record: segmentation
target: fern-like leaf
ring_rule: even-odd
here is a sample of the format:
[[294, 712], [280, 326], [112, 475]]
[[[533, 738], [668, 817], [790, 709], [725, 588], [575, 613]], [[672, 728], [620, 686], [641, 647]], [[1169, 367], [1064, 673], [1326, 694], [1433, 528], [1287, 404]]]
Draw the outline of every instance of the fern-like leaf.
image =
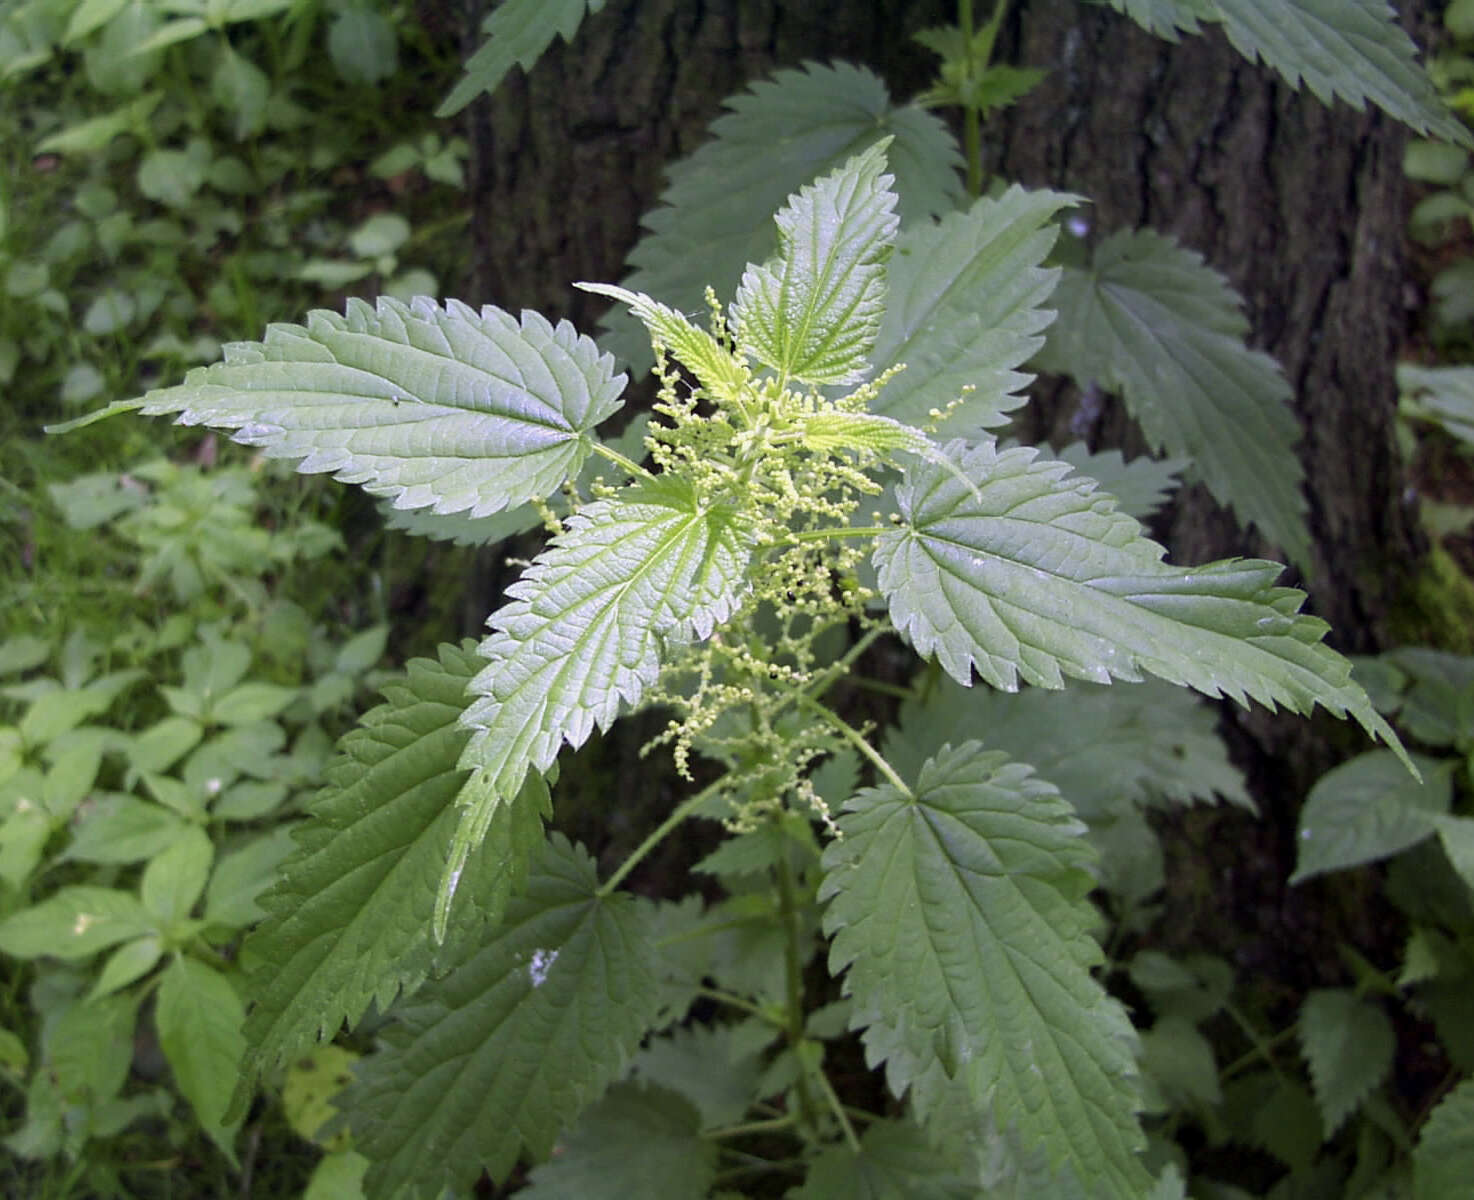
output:
[[1052, 219], [1060, 209], [1075, 202], [1075, 197], [1046, 191], [1030, 192], [1014, 185], [998, 198], [980, 198], [966, 211], [914, 225], [902, 235], [888, 269], [889, 304], [872, 358], [880, 370], [903, 362], [908, 368], [887, 385], [872, 405], [873, 410], [918, 426], [929, 422], [932, 409], [949, 413], [940, 428], [956, 433], [995, 427], [1025, 400], [1018, 392], [1033, 378], [1016, 369], [1040, 348], [1053, 312], [1041, 307], [1052, 291], [1060, 273], [1041, 265], [1058, 235]]
[[[963, 195], [957, 171], [962, 161], [954, 140], [941, 120], [913, 105], [895, 105], [881, 81], [869, 71], [845, 64], [780, 71], [725, 102], [729, 111], [711, 125], [712, 140], [672, 168], [660, 206], [642, 219], [647, 232], [629, 256], [635, 271], [623, 282], [628, 289], [655, 295], [684, 312], [703, 312], [705, 288], [712, 286], [721, 297], [732, 294], [748, 264], [767, 260], [776, 249], [771, 215], [803, 187], [889, 135], [893, 137], [887, 156], [902, 223], [951, 211]], [[652, 362], [647, 340], [635, 322], [618, 312], [604, 318], [610, 330], [603, 343], [623, 360], [642, 367]]]
[[[455, 766], [470, 734], [457, 725], [469, 680], [483, 664], [468, 641], [459, 648], [442, 645], [438, 661], [411, 660], [402, 679], [384, 688], [387, 703], [370, 711], [344, 740], [325, 789], [311, 805], [313, 819], [298, 829], [299, 849], [281, 866], [282, 879], [259, 901], [269, 916], [247, 941], [246, 956], [257, 964], [250, 980], [252, 1008], [245, 1028], [250, 1048], [243, 1073], [248, 1081], [359, 1019], [371, 1001], [385, 1011], [400, 991], [411, 992], [424, 981], [438, 957], [428, 934], [438, 883], [457, 823], [454, 801], [465, 775]], [[467, 870], [457, 930], [473, 938], [499, 916], [510, 892], [521, 884], [528, 856], [540, 842], [547, 801], [546, 784], [537, 776], [517, 803], [503, 806], [500, 819]]]
[[1404, 756], [1401, 743], [1350, 675], [1350, 663], [1322, 643], [1326, 623], [1298, 612], [1304, 593], [1273, 585], [1281, 566], [1258, 560], [1233, 560], [1182, 569], [1161, 562], [1165, 552], [1089, 481], [1072, 480], [1066, 464], [1038, 459], [1032, 447], [999, 452], [990, 442], [965, 450], [959, 441], [948, 448], [977, 492], [930, 462], [909, 471], [897, 494], [901, 524], [880, 537], [873, 559], [894, 621], [923, 655], [934, 655], [957, 681], [969, 686], [973, 668], [992, 686], [1013, 691], [1020, 681], [1058, 689], [1067, 675], [1099, 683], [1141, 679], [1143, 671], [1208, 694], [1307, 712], [1319, 703], [1338, 716], [1348, 713]]
[[302, 472], [329, 472], [405, 509], [431, 507], [438, 513], [465, 512], [474, 519], [550, 493], [581, 466], [594, 441], [592, 429], [619, 408], [625, 377], [614, 373], [613, 360], [565, 322], [555, 326], [527, 311], [519, 322], [494, 306], [477, 311], [452, 300], [443, 309], [424, 297], [407, 304], [380, 297], [374, 309], [358, 299], [349, 301], [345, 316], [317, 310], [304, 326], [272, 325], [261, 343], [229, 343], [220, 364], [192, 370], [181, 385], [149, 392], [142, 408], [148, 414], [178, 413], [180, 422], [230, 429], [236, 441], [263, 448], [270, 457], [297, 458]]
[[483, 1167], [502, 1180], [524, 1153], [536, 1160], [547, 1157], [558, 1134], [617, 1077], [657, 1015], [662, 998], [655, 967], [652, 908], [626, 895], [600, 896], [594, 863], [583, 850], [554, 834], [531, 871], [524, 894], [511, 900], [500, 928], [447, 976], [426, 986], [385, 1033], [385, 1049], [363, 1061], [355, 1083], [343, 1093], [341, 1106], [350, 1116], [356, 1145], [373, 1160], [365, 1183], [369, 1200], [406, 1197], [436, 1198], [444, 1187], [469, 1191]]
[[978, 1112], [1012, 1132], [1024, 1150], [1042, 1149], [1052, 1171], [1070, 1176], [1098, 1196], [1134, 1198], [1143, 1193], [1148, 1178], [1135, 1157], [1143, 1139], [1137, 1122], [1132, 1030], [1124, 1011], [1089, 974], [1102, 955], [1093, 937], [1084, 829], [1052, 786], [1031, 776], [1029, 769], [970, 742], [924, 763], [909, 795], [889, 785], [859, 792], [837, 821], [843, 836], [826, 850], [820, 899], [829, 901], [823, 924], [833, 938], [830, 971], [848, 970], [843, 984], [872, 1063], [883, 1059], [893, 1092], [913, 1091], [913, 1102], [924, 1119], [952, 1092], [946, 1080], [962, 1079]]
[[623, 703], [634, 704], [660, 671], [663, 644], [705, 637], [732, 611], [744, 590], [754, 532], [732, 507], [704, 503], [689, 484], [670, 476], [634, 485], [619, 496], [586, 505], [507, 593], [513, 600], [490, 617], [493, 632], [479, 647], [487, 665], [471, 682], [472, 701], [462, 721], [473, 733], [460, 764], [479, 773], [489, 800], [514, 796], [529, 769], [547, 770], [564, 742], [578, 747], [596, 727], [608, 728]]
[[731, 309], [740, 349], [784, 378], [819, 384], [854, 384], [866, 377], [870, 352], [882, 319], [885, 296], [885, 261], [890, 255], [898, 225], [893, 176], [885, 174], [885, 151], [891, 139], [885, 139], [803, 188], [775, 215], [779, 247], [777, 256], [761, 266], [748, 264]]
[[1248, 327], [1235, 292], [1198, 257], [1154, 231], [1117, 232], [1100, 244], [1089, 270], [1066, 269], [1055, 296], [1060, 318], [1051, 331], [1039, 364], [1118, 391], [1155, 450], [1190, 458], [1208, 489], [1302, 564], [1308, 560], [1310, 541], [1304, 518], [1306, 503], [1299, 487], [1305, 474], [1292, 448], [1300, 433], [1289, 404], [1291, 392], [1274, 360], [1242, 343]]
[[486, 41], [464, 64], [465, 74], [436, 112], [441, 119], [456, 114], [480, 94], [493, 92], [514, 65], [529, 71], [557, 35], [571, 43], [585, 15], [600, 12], [606, 0], [502, 0], [481, 25]]

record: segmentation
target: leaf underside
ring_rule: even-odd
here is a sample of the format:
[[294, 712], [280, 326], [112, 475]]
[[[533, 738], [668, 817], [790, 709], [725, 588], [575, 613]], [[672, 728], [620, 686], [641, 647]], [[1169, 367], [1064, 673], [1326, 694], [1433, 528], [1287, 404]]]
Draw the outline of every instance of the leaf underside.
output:
[[564, 742], [574, 747], [613, 722], [622, 703], [634, 704], [659, 673], [663, 645], [708, 637], [716, 624], [728, 616], [746, 588], [745, 574], [753, 543], [750, 527], [730, 507], [703, 504], [688, 483], [666, 477], [631, 486], [618, 496], [586, 505], [506, 593], [513, 599], [489, 618], [493, 632], [478, 649], [488, 665], [471, 681], [472, 702], [462, 721], [473, 733], [460, 765], [478, 771], [486, 796], [514, 796], [529, 768], [543, 772], [552, 764]]
[[351, 1114], [355, 1144], [373, 1160], [366, 1181], [369, 1200], [410, 1197], [434, 1200], [444, 1187], [469, 1191], [483, 1167], [501, 1181], [524, 1153], [536, 1161], [547, 1157], [560, 1131], [617, 1078], [659, 1011], [662, 994], [656, 973], [652, 931], [653, 909], [628, 895], [598, 896], [596, 868], [586, 853], [555, 833], [544, 846], [522, 893], [509, 903], [504, 921], [448, 975], [425, 986], [384, 1035], [384, 1049], [362, 1061], [355, 1083], [343, 1094], [342, 1107]]
[[497, 824], [465, 869], [450, 946], [435, 948], [428, 934], [439, 881], [457, 823], [454, 801], [465, 775], [455, 766], [470, 734], [458, 726], [467, 682], [484, 665], [469, 644], [440, 647], [439, 661], [412, 659], [403, 678], [385, 688], [386, 703], [370, 711], [340, 745], [340, 757], [329, 770], [328, 785], [311, 804], [312, 820], [299, 828], [297, 852], [281, 867], [281, 881], [259, 901], [269, 916], [247, 941], [248, 954], [259, 963], [250, 980], [253, 1005], [245, 1028], [250, 1048], [244, 1074], [252, 1079], [358, 1020], [371, 1002], [385, 1012], [401, 991], [413, 992], [462, 938], [474, 938], [498, 918], [510, 894], [525, 875], [527, 857], [540, 844], [547, 805], [546, 785], [537, 776], [517, 804], [501, 805]]
[[1306, 713], [1319, 703], [1338, 716], [1348, 713], [1402, 755], [1402, 745], [1350, 675], [1350, 663], [1322, 643], [1326, 623], [1299, 612], [1304, 593], [1273, 585], [1281, 566], [1259, 560], [1228, 560], [1187, 569], [1163, 563], [1164, 551], [1089, 480], [1071, 479], [1068, 465], [1037, 458], [1032, 447], [999, 451], [989, 442], [967, 449], [959, 441], [947, 447], [967, 479], [977, 481], [977, 493], [931, 462], [909, 469], [897, 495], [901, 525], [880, 536], [873, 560], [894, 621], [922, 655], [935, 655], [954, 680], [969, 686], [973, 669], [990, 685], [1012, 692], [1023, 682], [1059, 689], [1067, 675], [1093, 682], [1139, 681], [1144, 671], [1204, 693]]
[[375, 307], [350, 299], [344, 316], [322, 310], [309, 314], [306, 326], [271, 325], [263, 342], [227, 344], [222, 363], [190, 371], [183, 384], [150, 392], [143, 400], [146, 415], [178, 413], [180, 422], [233, 430], [234, 440], [263, 449], [269, 457], [296, 458], [302, 472], [328, 472], [404, 509], [422, 508], [481, 517], [551, 493], [579, 469], [591, 448], [593, 427], [619, 409], [625, 376], [615, 374], [613, 360], [565, 321], [554, 326], [535, 313], [524, 312], [520, 321], [489, 305], [478, 312], [454, 300], [442, 308], [423, 296], [407, 304], [381, 296]]
[[1188, 457], [1210, 492], [1302, 564], [1309, 559], [1310, 543], [1301, 484], [1304, 472], [1292, 447], [1300, 432], [1289, 403], [1292, 393], [1272, 358], [1243, 345], [1248, 326], [1233, 290], [1201, 258], [1152, 231], [1114, 233], [1097, 247], [1090, 270], [1066, 269], [1054, 299], [1060, 313], [1038, 362], [1043, 366], [1118, 391], [1156, 452]]
[[1041, 265], [1058, 236], [1053, 216], [1076, 199], [1065, 194], [1011, 187], [999, 197], [978, 199], [967, 211], [949, 214], [939, 222], [918, 222], [902, 233], [888, 266], [886, 311], [872, 356], [877, 372], [903, 362], [907, 368], [884, 387], [871, 410], [917, 426], [929, 423], [932, 409], [951, 412], [937, 428], [954, 434], [999, 426], [1026, 398], [1018, 393], [1033, 377], [1016, 369], [1038, 351], [1053, 313], [1043, 307], [1060, 274]]
[[883, 1061], [893, 1092], [907, 1092], [923, 1121], [954, 1095], [950, 1079], [964, 1082], [975, 1110], [1009, 1130], [1025, 1150], [1041, 1149], [1051, 1170], [1087, 1184], [1095, 1195], [1135, 1198], [1147, 1177], [1135, 1157], [1143, 1139], [1134, 1114], [1137, 1104], [1132, 1028], [1123, 1010], [1089, 974], [1101, 954], [1089, 930], [1095, 917], [1088, 901], [1090, 851], [1080, 836], [1084, 829], [1055, 789], [1022, 766], [970, 742], [924, 763], [909, 798], [888, 785], [859, 792], [837, 821], [843, 836], [826, 850], [820, 899], [829, 901], [823, 924], [832, 938], [830, 972], [847, 971], [844, 984], [872, 1066]]
[[1201, 23], [1221, 23], [1232, 45], [1249, 61], [1262, 60], [1298, 90], [1302, 81], [1318, 99], [1327, 104], [1337, 97], [1360, 111], [1368, 100], [1417, 131], [1469, 145], [1469, 133], [1442, 102], [1431, 79], [1417, 61], [1417, 51], [1387, 0], [1108, 0], [1112, 6], [1152, 32], [1175, 41], [1178, 32], [1199, 33]]
[[[668, 170], [669, 184], [658, 207], [641, 220], [647, 232], [628, 257], [634, 271], [622, 282], [631, 291], [649, 293], [684, 313], [704, 313], [707, 286], [723, 297], [731, 295], [748, 264], [765, 262], [776, 249], [771, 215], [804, 186], [889, 135], [895, 138], [886, 152], [902, 224], [928, 216], [952, 211], [963, 194], [957, 171], [962, 161], [953, 138], [939, 118], [913, 105], [895, 105], [881, 81], [870, 71], [843, 63], [830, 66], [808, 63], [801, 69], [782, 70], [725, 101], [728, 111], [711, 125], [712, 140]], [[652, 361], [648, 340], [638, 323], [617, 310], [603, 319], [609, 332], [601, 342], [622, 360], [642, 369]]]

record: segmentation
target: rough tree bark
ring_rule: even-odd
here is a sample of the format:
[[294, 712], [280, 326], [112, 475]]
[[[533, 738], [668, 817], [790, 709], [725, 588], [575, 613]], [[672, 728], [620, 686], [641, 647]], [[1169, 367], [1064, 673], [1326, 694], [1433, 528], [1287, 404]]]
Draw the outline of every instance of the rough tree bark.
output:
[[[1296, 392], [1315, 554], [1311, 606], [1333, 623], [1335, 645], [1357, 653], [1385, 645], [1402, 583], [1422, 551], [1393, 450], [1393, 364], [1405, 325], [1402, 250], [1407, 207], [1400, 165], [1404, 129], [1378, 113], [1360, 114], [1291, 91], [1266, 69], [1247, 63], [1215, 32], [1173, 45], [1150, 37], [1116, 12], [1075, 0], [1031, 0], [1014, 6], [1003, 50], [1012, 61], [1050, 69], [1047, 80], [989, 132], [987, 166], [1007, 179], [1081, 192], [1093, 200], [1089, 218], [1098, 234], [1145, 224], [1173, 235], [1227, 275], [1246, 300], [1255, 344], [1278, 358]], [[904, 96], [924, 85], [932, 63], [908, 38], [915, 29], [953, 18], [951, 3], [895, 0], [612, 0], [568, 48], [558, 43], [528, 78], [515, 71], [492, 100], [478, 102], [470, 121], [475, 209], [471, 297], [573, 317], [587, 329], [594, 305], [568, 290], [570, 279], [617, 279], [643, 212], [659, 197], [663, 164], [695, 148], [722, 98], [770, 69], [813, 57], [864, 61]], [[1246, 967], [1277, 958], [1280, 968], [1313, 978], [1335, 969], [1301, 953], [1307, 945], [1335, 945], [1283, 886], [1293, 866], [1293, 812], [1310, 780], [1333, 759], [1321, 724], [1237, 712], [1227, 716], [1232, 743], [1266, 809], [1265, 820], [1192, 816], [1173, 821], [1175, 894], [1184, 942], [1203, 948], [1205, 930], [1225, 926], [1203, 908], [1232, 905], [1236, 954]], [[1158, 531], [1180, 563], [1261, 551], [1201, 489], [1188, 489]], [[1077, 392], [1045, 381], [1023, 432], [1053, 440], [1081, 416]], [[1141, 447], [1118, 406], [1110, 402], [1087, 422], [1094, 444]], [[499, 557], [487, 556], [468, 609], [478, 621], [507, 580]], [[488, 0], [470, 0], [470, 45]], [[1398, 5], [1409, 22], [1424, 20], [1424, 0]]]

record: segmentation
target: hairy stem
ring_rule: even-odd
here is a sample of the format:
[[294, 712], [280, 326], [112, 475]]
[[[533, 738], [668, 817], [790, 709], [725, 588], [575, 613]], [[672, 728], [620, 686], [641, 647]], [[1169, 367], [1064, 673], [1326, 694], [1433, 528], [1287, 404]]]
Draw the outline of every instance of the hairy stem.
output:
[[785, 938], [785, 979], [786, 999], [785, 1028], [788, 1045], [799, 1065], [796, 1083], [802, 1120], [806, 1126], [811, 1126], [815, 1115], [814, 1104], [809, 1088], [808, 1072], [804, 1068], [801, 1052], [804, 1033], [803, 984], [802, 974], [803, 964], [799, 946], [800, 931], [793, 872], [785, 849], [779, 856], [776, 869], [780, 896], [780, 912]]
[[596, 894], [602, 898], [610, 895], [637, 865], [677, 827], [720, 789], [725, 779], [718, 779], [677, 806], [657, 828], [650, 833], [598, 890]]

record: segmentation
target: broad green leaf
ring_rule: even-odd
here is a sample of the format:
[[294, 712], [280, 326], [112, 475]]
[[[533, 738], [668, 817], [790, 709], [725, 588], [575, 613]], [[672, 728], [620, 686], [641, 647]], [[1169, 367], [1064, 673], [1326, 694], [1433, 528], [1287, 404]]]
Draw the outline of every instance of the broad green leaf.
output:
[[513, 796], [529, 769], [543, 771], [551, 766], [564, 742], [575, 747], [614, 720], [622, 703], [634, 704], [659, 673], [663, 644], [706, 638], [730, 613], [747, 587], [745, 577], [755, 533], [732, 507], [705, 503], [686, 482], [665, 477], [631, 486], [614, 498], [594, 501], [572, 518], [507, 593], [513, 599], [489, 618], [493, 632], [478, 648], [487, 665], [470, 683], [471, 702], [461, 723], [473, 732], [460, 766], [477, 771], [498, 799]]
[[[757, 1098], [757, 1082], [762, 1066], [760, 1051], [750, 1051], [740, 1044], [735, 1026], [694, 1023], [674, 1028], [669, 1034], [649, 1039], [632, 1064], [630, 1077], [678, 1093], [695, 1106], [701, 1115], [700, 1128], [707, 1129], [738, 1123]], [[723, 1064], [721, 1071], [713, 1071], [713, 1063]]]
[[980, 1195], [975, 1181], [970, 1181], [950, 1155], [931, 1144], [918, 1126], [902, 1120], [882, 1119], [870, 1122], [860, 1140], [860, 1151], [857, 1155], [841, 1142], [822, 1150], [811, 1162], [804, 1185], [788, 1194], [790, 1200], [831, 1200], [842, 1197], [858, 1200], [969, 1200]]
[[53, 1079], [60, 1092], [70, 1100], [97, 1104], [114, 1096], [125, 1083], [133, 1057], [138, 1000], [136, 995], [111, 995], [91, 1001], [74, 1000], [60, 1013], [51, 1012], [42, 1026], [42, 1069]]
[[184, 830], [172, 844], [150, 861], [144, 872], [140, 888], [140, 895], [144, 905], [164, 929], [186, 918], [203, 891], [213, 862], [214, 846], [206, 832], [198, 827], [192, 826]]
[[844, 983], [872, 1065], [884, 1060], [888, 1081], [897, 1096], [911, 1089], [913, 1104], [924, 1120], [945, 1099], [948, 1077], [964, 1082], [979, 1113], [1013, 1132], [1025, 1152], [1042, 1151], [1052, 1171], [1089, 1185], [1096, 1195], [1135, 1199], [1148, 1179], [1134, 1156], [1144, 1141], [1134, 1114], [1137, 1104], [1132, 1030], [1123, 1010], [1089, 974], [1101, 953], [1090, 932], [1093, 923], [1084, 829], [1052, 786], [1030, 776], [1029, 769], [969, 742], [924, 763], [908, 795], [889, 785], [860, 791], [837, 821], [842, 835], [825, 852], [820, 899], [829, 902], [823, 925], [832, 938], [830, 972], [847, 971]]
[[1443, 1200], [1460, 1194], [1474, 1175], [1474, 1079], [1465, 1079], [1439, 1101], [1423, 1127], [1413, 1154], [1414, 1177], [1413, 1200]]
[[1175, 1014], [1160, 1018], [1141, 1038], [1141, 1065], [1149, 1083], [1162, 1093], [1162, 1110], [1180, 1109], [1187, 1106], [1215, 1106], [1222, 1100], [1218, 1069], [1211, 1044], [1191, 1021]]
[[210, 82], [211, 94], [217, 104], [233, 116], [233, 133], [236, 141], [242, 141], [260, 132], [265, 122], [271, 89], [270, 79], [261, 68], [235, 51], [227, 39], [219, 40], [219, 56]]
[[1044, 344], [1042, 334], [1054, 314], [1043, 308], [1060, 274], [1041, 265], [1057, 238], [1054, 215], [1076, 198], [1048, 191], [1027, 191], [1014, 185], [1000, 196], [980, 198], [966, 211], [948, 214], [940, 222], [922, 221], [903, 231], [888, 266], [886, 311], [872, 357], [878, 370], [905, 363], [906, 369], [888, 383], [870, 407], [875, 411], [918, 426], [929, 423], [934, 409], [948, 414], [938, 427], [956, 434], [1004, 424], [1006, 414], [1025, 401], [1019, 393], [1032, 377], [1016, 370]]
[[1320, 989], [1310, 992], [1301, 1006], [1298, 1031], [1327, 1140], [1331, 1137], [1391, 1070], [1396, 1040], [1390, 1021], [1380, 1007], [1347, 989]]
[[547, 1158], [560, 1131], [617, 1078], [660, 1009], [653, 939], [653, 909], [627, 895], [600, 896], [594, 863], [583, 850], [554, 834], [529, 875], [525, 892], [509, 902], [504, 922], [450, 974], [426, 986], [383, 1035], [385, 1049], [365, 1059], [341, 1106], [350, 1114], [356, 1147], [373, 1159], [365, 1189], [370, 1197], [438, 1197], [443, 1186], [469, 1190], [483, 1167], [501, 1181], [524, 1154], [534, 1160]]
[[852, 384], [864, 379], [885, 306], [885, 263], [891, 253], [898, 224], [893, 176], [885, 174], [887, 138], [801, 189], [777, 212], [778, 254], [763, 265], [747, 264], [730, 311], [739, 347], [752, 358], [776, 371], [781, 379], [820, 384]]
[[278, 880], [280, 866], [297, 845], [291, 835], [296, 824], [279, 824], [269, 834], [263, 834], [221, 855], [210, 877], [205, 893], [204, 919], [208, 924], [241, 929], [263, 919], [267, 915], [258, 902], [259, 897]]
[[[251, 1047], [243, 1070], [246, 1079], [276, 1067], [320, 1039], [334, 1035], [343, 1022], [356, 1023], [371, 1001], [386, 1011], [400, 991], [413, 992], [438, 960], [429, 932], [439, 880], [458, 821], [453, 801], [465, 776], [455, 766], [469, 735], [457, 726], [467, 682], [481, 665], [469, 642], [458, 648], [441, 646], [439, 661], [412, 659], [403, 678], [385, 687], [386, 703], [372, 710], [340, 744], [340, 756], [328, 771], [328, 785], [309, 806], [313, 819], [298, 828], [298, 851], [280, 867], [281, 881], [258, 901], [269, 917], [249, 938], [245, 949], [256, 963], [248, 988], [253, 1007], [245, 1031]], [[525, 858], [541, 840], [541, 822], [547, 811], [546, 786], [536, 777], [517, 802], [501, 806], [485, 842], [466, 864], [456, 928], [477, 937], [484, 922], [495, 921], [525, 872]], [[211, 889], [210, 905], [225, 902]]]
[[1272, 358], [1243, 344], [1248, 327], [1235, 292], [1198, 255], [1149, 230], [1113, 234], [1097, 247], [1089, 269], [1066, 268], [1054, 299], [1060, 315], [1038, 360], [1042, 366], [1119, 391], [1155, 451], [1188, 457], [1210, 492], [1301, 563], [1308, 560], [1310, 541], [1303, 517], [1307, 505], [1299, 488], [1304, 472], [1292, 448], [1300, 433], [1290, 405], [1291, 391]]
[[1399, 853], [1435, 832], [1437, 816], [1448, 811], [1452, 795], [1451, 763], [1416, 756], [1423, 780], [1413, 779], [1390, 751], [1376, 749], [1357, 756], [1321, 776], [1312, 788], [1301, 810], [1297, 835], [1297, 867], [1289, 882], [1294, 885], [1324, 873], [1372, 862]]
[[236, 1160], [233, 1144], [239, 1121], [224, 1120], [246, 1046], [242, 1031], [246, 1013], [236, 990], [225, 976], [193, 958], [180, 956], [162, 973], [155, 1009], [155, 1020], [161, 1047], [171, 1067], [177, 1087], [189, 1101], [201, 1125], [234, 1166]]
[[1089, 451], [1084, 442], [1072, 442], [1055, 453], [1056, 459], [1070, 464], [1078, 473], [1096, 480], [1101, 490], [1116, 498], [1120, 510], [1142, 521], [1154, 516], [1168, 501], [1180, 484], [1179, 477], [1191, 463], [1185, 458], [1153, 459], [1144, 456], [1127, 461], [1119, 450]]
[[375, 308], [351, 299], [344, 316], [317, 310], [304, 326], [272, 325], [262, 343], [233, 343], [225, 346], [223, 363], [190, 371], [182, 385], [149, 392], [142, 405], [145, 414], [179, 413], [180, 422], [232, 429], [235, 440], [264, 448], [270, 457], [298, 458], [303, 472], [326, 472], [392, 499], [396, 507], [485, 515], [552, 492], [579, 467], [591, 448], [593, 427], [618, 409], [624, 377], [613, 375], [613, 362], [565, 322], [555, 326], [527, 311], [519, 322], [490, 305], [479, 312], [452, 300], [443, 309], [422, 296], [409, 304], [382, 297]]
[[714, 1142], [700, 1138], [701, 1117], [684, 1097], [660, 1087], [621, 1082], [583, 1115], [559, 1142], [553, 1158], [530, 1173], [528, 1186], [518, 1194], [528, 1200], [633, 1200], [637, 1197], [658, 1197], [662, 1200], [706, 1200], [716, 1179], [717, 1148]]
[[1402, 362], [1396, 369], [1397, 384], [1402, 395], [1401, 411], [1404, 415], [1435, 422], [1466, 445], [1474, 445], [1474, 367], [1462, 366], [1427, 367]]
[[63, 40], [68, 43], [80, 40], [109, 21], [128, 5], [129, 0], [83, 0], [72, 12], [63, 35]]
[[[669, 184], [658, 207], [642, 219], [647, 234], [628, 256], [635, 271], [622, 282], [630, 291], [647, 293], [685, 313], [705, 312], [704, 290], [711, 285], [722, 298], [733, 293], [748, 263], [766, 261], [776, 249], [771, 215], [806, 184], [838, 167], [885, 136], [894, 137], [887, 154], [902, 223], [951, 211], [963, 195], [957, 172], [962, 158], [942, 121], [913, 105], [894, 105], [883, 83], [867, 70], [843, 64], [824, 66], [810, 63], [801, 69], [781, 71], [726, 101], [728, 112], [712, 123], [712, 140], [669, 170]], [[617, 312], [605, 320], [611, 330], [603, 343], [622, 360], [643, 368], [652, 361], [647, 338], [632, 320]]]
[[352, 1150], [326, 1154], [316, 1167], [300, 1200], [363, 1200], [363, 1178], [369, 1165], [367, 1158]]
[[1474, 890], [1474, 820], [1469, 817], [1441, 815], [1434, 818], [1444, 852], [1452, 866], [1470, 888]]
[[1099, 683], [1141, 679], [1143, 670], [1205, 693], [1307, 712], [1319, 703], [1338, 716], [1348, 713], [1398, 751], [1401, 743], [1355, 682], [1345, 659], [1322, 643], [1326, 623], [1298, 612], [1304, 593], [1273, 585], [1281, 566], [1258, 560], [1231, 560], [1185, 569], [1162, 563], [1164, 551], [1090, 482], [1070, 478], [1068, 465], [1039, 459], [1030, 447], [999, 452], [990, 442], [966, 450], [957, 442], [948, 448], [969, 480], [978, 480], [978, 495], [930, 462], [910, 471], [897, 493], [901, 525], [879, 537], [874, 559], [894, 622], [924, 656], [934, 655], [956, 680], [968, 686], [974, 666], [987, 683], [1011, 691], [1020, 681], [1058, 689], [1067, 675]]
[[528, 72], [557, 35], [571, 43], [586, 13], [598, 13], [604, 6], [605, 0], [503, 0], [485, 18], [481, 27], [487, 41], [464, 63], [465, 74], [435, 114], [443, 118], [457, 113], [483, 92], [493, 92], [514, 64]]
[[885, 738], [882, 751], [897, 771], [910, 778], [943, 745], [979, 737], [990, 750], [1001, 750], [1017, 761], [1028, 763], [1057, 788], [1088, 823], [1117, 814], [1130, 807], [1162, 802], [1179, 803], [1212, 802], [1218, 797], [1253, 808], [1241, 774], [1228, 760], [1226, 748], [1216, 732], [1217, 714], [1188, 691], [1157, 681], [1109, 687], [1076, 684], [1059, 691], [1031, 687], [1012, 694], [987, 688], [965, 688], [945, 677], [926, 683], [925, 699], [908, 701], [900, 710], [898, 727]]
[[88, 996], [89, 1001], [112, 993], [126, 986], [151, 971], [163, 955], [163, 942], [157, 934], [151, 934], [120, 945], [109, 957]]
[[330, 58], [339, 76], [350, 85], [366, 87], [381, 83], [393, 75], [398, 68], [398, 40], [394, 26], [382, 12], [376, 11], [368, 4], [352, 4], [342, 8], [329, 26], [327, 41]]
[[65, 959], [82, 959], [115, 944], [155, 931], [154, 919], [135, 896], [123, 891], [90, 885], [64, 887], [51, 897], [0, 922], [0, 951], [22, 959], [49, 956]]
[[1261, 59], [1298, 89], [1302, 81], [1317, 98], [1328, 105], [1335, 96], [1361, 111], [1368, 100], [1420, 133], [1431, 133], [1468, 146], [1471, 135], [1439, 97], [1433, 83], [1416, 58], [1416, 49], [1387, 0], [1210, 0], [1230, 41], [1247, 59]]

